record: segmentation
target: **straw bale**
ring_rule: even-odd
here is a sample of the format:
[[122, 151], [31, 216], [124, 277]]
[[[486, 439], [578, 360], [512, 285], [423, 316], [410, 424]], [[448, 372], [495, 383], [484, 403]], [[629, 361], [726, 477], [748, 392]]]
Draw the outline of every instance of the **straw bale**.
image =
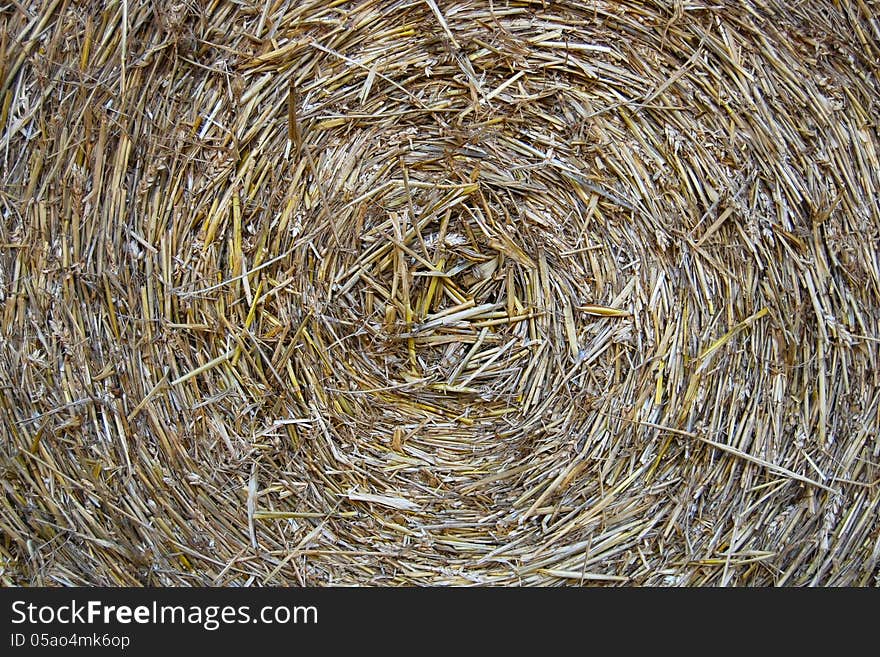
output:
[[4, 585], [326, 585], [877, 586], [880, 579], [880, 133], [880, 20], [872, 0], [733, 1], [322, 0], [91, 2], [0, 2], [0, 405], [2, 504], [0, 511], [0, 578]]

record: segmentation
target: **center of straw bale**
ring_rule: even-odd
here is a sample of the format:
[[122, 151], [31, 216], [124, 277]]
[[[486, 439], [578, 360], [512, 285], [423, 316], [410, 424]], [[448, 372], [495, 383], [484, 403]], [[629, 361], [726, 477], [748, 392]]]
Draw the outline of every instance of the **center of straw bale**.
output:
[[[578, 199], [564, 175], [537, 186], [502, 177], [498, 160], [478, 161], [463, 181], [450, 177], [439, 180], [416, 159], [399, 163], [387, 175], [391, 183], [364, 202], [344, 208], [335, 215], [336, 236], [303, 256], [318, 273], [316, 328], [326, 363], [313, 365], [329, 373], [320, 393], [335, 436], [346, 444], [351, 459], [380, 457], [386, 466], [415, 471], [405, 497], [415, 504], [443, 504], [446, 495], [475, 491], [490, 473], [514, 469], [521, 459], [577, 449], [577, 438], [566, 439], [558, 431], [597, 397], [613, 391], [613, 378], [621, 376], [621, 359], [628, 347], [631, 320], [626, 312], [594, 303], [596, 293], [628, 292], [607, 275], [629, 251], [624, 243], [609, 251], [604, 244], [592, 244], [583, 217], [596, 209]], [[522, 491], [506, 488], [503, 497], [463, 495], [457, 500], [481, 515], [500, 501], [510, 505]]]
[[503, 398], [507, 404], [515, 400], [521, 367], [517, 366], [532, 345], [527, 324], [541, 314], [520, 261], [526, 259], [516, 253], [516, 243], [508, 236], [506, 244], [479, 227], [478, 210], [469, 206], [465, 197], [438, 218], [412, 222], [407, 212], [400, 216], [394, 212], [361, 235], [365, 250], [355, 265], [357, 284], [344, 298], [365, 318], [358, 343], [384, 378], [401, 386], [455, 395], [475, 395], [485, 401]]

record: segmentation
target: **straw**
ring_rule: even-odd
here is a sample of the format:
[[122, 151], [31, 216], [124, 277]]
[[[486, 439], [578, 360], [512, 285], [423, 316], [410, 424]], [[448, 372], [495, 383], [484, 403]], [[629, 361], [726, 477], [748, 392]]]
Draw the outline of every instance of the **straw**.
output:
[[53, 0], [9, 5], [0, 12], [0, 383], [2, 484], [0, 574], [3, 585], [214, 586], [250, 585], [877, 586], [880, 572], [880, 256], [879, 25], [869, 2], [514, 2], [365, 0], [361, 2], [121, 2], [89, 6]]

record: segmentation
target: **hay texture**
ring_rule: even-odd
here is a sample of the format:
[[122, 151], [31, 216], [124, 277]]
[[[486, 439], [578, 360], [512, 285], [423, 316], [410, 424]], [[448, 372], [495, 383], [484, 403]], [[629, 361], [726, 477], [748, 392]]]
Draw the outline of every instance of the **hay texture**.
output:
[[877, 586], [880, 575], [880, 362], [880, 135], [880, 23], [872, 0], [551, 2], [410, 0], [219, 2], [1, 2], [0, 259], [2, 483], [0, 570], [5, 585], [346, 585]]

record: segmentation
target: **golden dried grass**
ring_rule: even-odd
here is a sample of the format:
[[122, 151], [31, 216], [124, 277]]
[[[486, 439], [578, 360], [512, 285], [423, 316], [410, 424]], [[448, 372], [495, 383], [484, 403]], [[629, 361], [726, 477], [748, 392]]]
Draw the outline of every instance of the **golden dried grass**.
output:
[[52, 0], [0, 6], [0, 168], [0, 311], [2, 315], [2, 581], [7, 585], [467, 585], [877, 585], [880, 556], [879, 348], [880, 299], [879, 29], [874, 1], [660, 2], [299, 1], [82, 3]]

